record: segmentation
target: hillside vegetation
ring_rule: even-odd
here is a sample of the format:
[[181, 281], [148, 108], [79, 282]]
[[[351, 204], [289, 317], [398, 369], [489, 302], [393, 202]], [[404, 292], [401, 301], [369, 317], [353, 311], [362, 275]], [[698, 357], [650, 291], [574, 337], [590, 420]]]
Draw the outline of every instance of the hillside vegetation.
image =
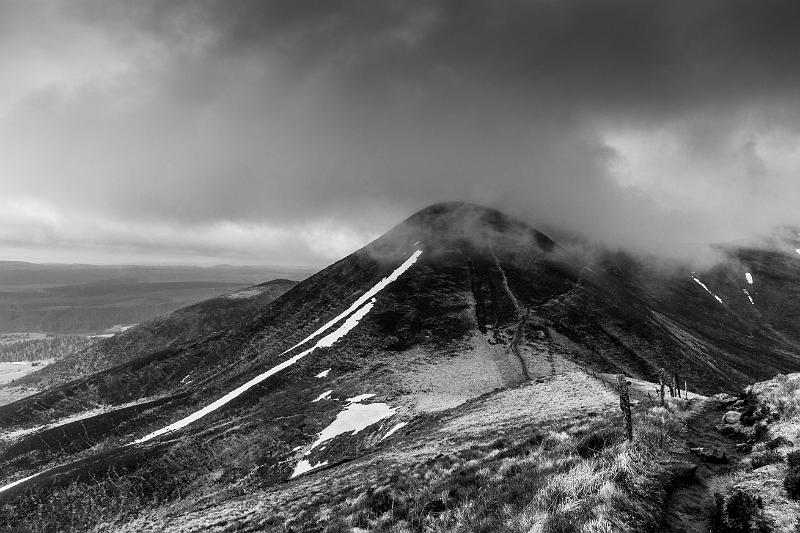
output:
[[[730, 250], [725, 261], [703, 272], [666, 269], [621, 253], [578, 254], [519, 221], [489, 209], [461, 204], [439, 204], [421, 211], [369, 245], [296, 285], [285, 281], [240, 290], [138, 326], [30, 376], [42, 392], [0, 407], [0, 528], [22, 531], [236, 532], [493, 531], [740, 531], [778, 526], [764, 497], [736, 488], [736, 476], [779, 464], [781, 440], [759, 449], [778, 407], [762, 408], [756, 389], [739, 393], [749, 383], [800, 370], [797, 335], [788, 318], [800, 316], [800, 261], [795, 253]], [[632, 437], [625, 428], [618, 378], [630, 383]], [[669, 391], [662, 406], [660, 380]]]

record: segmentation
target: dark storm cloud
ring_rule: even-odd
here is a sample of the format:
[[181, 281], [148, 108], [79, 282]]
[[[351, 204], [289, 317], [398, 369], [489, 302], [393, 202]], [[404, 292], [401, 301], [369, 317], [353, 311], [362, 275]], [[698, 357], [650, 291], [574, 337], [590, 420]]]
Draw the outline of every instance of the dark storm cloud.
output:
[[426, 2], [324, 1], [108, 2], [41, 3], [33, 13], [19, 4], [4, 5], [6, 26], [17, 30], [0, 38], [17, 84], [0, 85], [0, 141], [10, 155], [1, 167], [11, 205], [6, 211], [5, 242], [114, 244], [170, 250], [177, 246], [209, 255], [321, 261], [352, 248], [413, 210], [443, 199], [491, 203], [535, 222], [650, 251], [768, 232], [774, 225], [796, 222], [794, 206], [800, 201], [797, 96], [800, 85], [800, 4], [793, 2], [468, 1]]

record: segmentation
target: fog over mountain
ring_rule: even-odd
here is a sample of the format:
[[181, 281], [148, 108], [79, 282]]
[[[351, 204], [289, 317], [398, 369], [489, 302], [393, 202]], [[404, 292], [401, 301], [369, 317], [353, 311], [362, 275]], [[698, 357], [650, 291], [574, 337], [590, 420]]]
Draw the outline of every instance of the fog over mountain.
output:
[[669, 2], [575, 1], [498, 2], [457, 0], [436, 2], [110, 1], [12, 1], [0, 5], [0, 258], [36, 261], [325, 264], [363, 245], [411, 212], [438, 200], [463, 200], [496, 206], [538, 226], [555, 227], [610, 244], [671, 256], [712, 242], [743, 241], [798, 221], [800, 153], [798, 122], [800, 83], [800, 5], [794, 2], [748, 1]]

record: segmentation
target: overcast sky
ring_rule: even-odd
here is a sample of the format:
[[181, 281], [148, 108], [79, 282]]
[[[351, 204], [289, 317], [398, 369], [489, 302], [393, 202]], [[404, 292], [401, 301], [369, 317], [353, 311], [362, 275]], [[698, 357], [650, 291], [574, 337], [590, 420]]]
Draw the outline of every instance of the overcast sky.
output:
[[667, 253], [684, 245], [749, 238], [800, 218], [800, 1], [607, 1], [603, 0], [301, 1], [1, 0], [0, 19], [0, 258], [38, 261], [325, 264], [356, 249], [418, 209], [439, 200], [467, 200], [501, 207], [536, 224], [560, 227], [609, 244]]

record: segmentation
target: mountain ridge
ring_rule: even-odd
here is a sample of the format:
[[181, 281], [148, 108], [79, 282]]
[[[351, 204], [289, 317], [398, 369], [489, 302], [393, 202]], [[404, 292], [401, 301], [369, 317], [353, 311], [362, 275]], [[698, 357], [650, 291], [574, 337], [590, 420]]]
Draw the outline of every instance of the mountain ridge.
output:
[[[365, 457], [396, 457], [384, 440], [403, 442], [409, 433], [433, 447], [427, 436], [447, 420], [459, 420], [465, 447], [471, 434], [491, 434], [493, 426], [510, 429], [532, 414], [524, 404], [539, 405], [547, 424], [566, 416], [584, 418], [612, 412], [616, 399], [594, 376], [600, 372], [621, 373], [653, 383], [661, 367], [687, 381], [693, 393], [732, 390], [761, 376], [800, 368], [795, 341], [783, 334], [786, 325], [759, 324], [742, 337], [742, 328], [757, 316], [746, 299], [732, 300], [740, 289], [731, 276], [741, 266], [735, 263], [698, 274], [729, 303], [721, 305], [686, 274], [662, 273], [626, 256], [607, 254], [591, 265], [523, 222], [477, 205], [446, 203], [421, 210], [362, 249], [306, 279], [226, 329], [141, 355], [0, 409], [0, 424], [21, 436], [5, 439], [0, 458], [9, 483], [37, 472], [36, 477], [0, 492], [0, 503], [13, 501], [19, 508], [5, 524], [22, 524], [35, 503], [54, 496], [79, 515], [72, 492], [92, 479], [103, 488], [122, 482], [144, 507], [135, 511], [212, 505], [219, 490], [279, 492], [302, 464], [305, 476], [326, 475]], [[366, 426], [338, 433], [356, 412], [371, 413]], [[786, 262], [772, 277], [800, 281], [800, 268]], [[759, 285], [774, 266], [766, 262], [752, 271]], [[303, 339], [315, 341], [313, 355], [298, 357]], [[245, 386], [243, 391], [200, 417], [192, 417]], [[759, 305], [777, 298], [766, 286], [763, 295], [754, 289]], [[380, 285], [416, 254], [416, 260], [384, 286]], [[551, 408], [552, 394], [564, 396], [563, 409]], [[581, 386], [595, 399], [581, 402]], [[357, 316], [340, 335], [335, 330]], [[747, 359], [758, 348], [760, 361]], [[510, 412], [496, 411], [506, 401]], [[45, 425], [84, 416], [57, 426]], [[787, 313], [799, 311], [787, 301]], [[317, 446], [320, 436], [334, 435]]]

